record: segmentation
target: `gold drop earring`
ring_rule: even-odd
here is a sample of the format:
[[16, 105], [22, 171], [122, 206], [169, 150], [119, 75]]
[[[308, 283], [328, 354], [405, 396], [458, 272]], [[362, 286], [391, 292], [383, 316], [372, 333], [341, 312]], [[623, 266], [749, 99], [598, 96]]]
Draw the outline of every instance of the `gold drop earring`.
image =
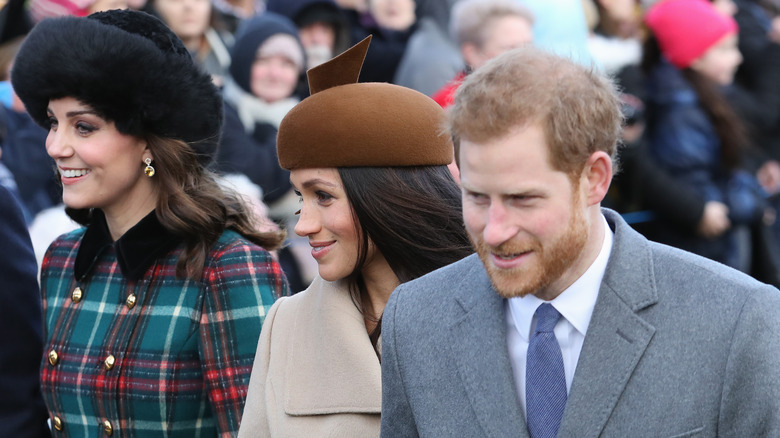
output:
[[151, 166], [152, 159], [150, 158], [145, 158], [144, 162], [146, 165], [144, 172], [145, 173], [147, 177], [151, 177], [155, 175], [155, 170], [153, 166]]

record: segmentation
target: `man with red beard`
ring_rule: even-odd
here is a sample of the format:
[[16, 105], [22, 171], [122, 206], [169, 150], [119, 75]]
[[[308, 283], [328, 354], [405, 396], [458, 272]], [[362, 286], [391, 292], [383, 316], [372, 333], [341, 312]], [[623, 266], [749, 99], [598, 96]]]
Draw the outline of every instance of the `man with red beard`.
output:
[[713, 437], [780, 436], [780, 292], [737, 271], [695, 255], [648, 241], [629, 227], [616, 212], [599, 207], [611, 183], [621, 122], [620, 103], [612, 83], [595, 71], [529, 46], [496, 57], [463, 81], [449, 114], [449, 128], [455, 144], [461, 172], [464, 221], [477, 254], [396, 288], [383, 314], [383, 364], [382, 437], [615, 437], [702, 436]]

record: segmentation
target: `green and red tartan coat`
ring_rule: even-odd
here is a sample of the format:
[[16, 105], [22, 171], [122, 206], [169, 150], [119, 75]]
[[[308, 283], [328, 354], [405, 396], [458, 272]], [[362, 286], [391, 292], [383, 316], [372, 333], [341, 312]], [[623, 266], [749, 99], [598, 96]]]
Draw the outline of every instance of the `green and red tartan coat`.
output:
[[228, 437], [237, 434], [262, 323], [275, 298], [290, 294], [285, 277], [271, 253], [227, 229], [209, 251], [200, 281], [176, 277], [175, 266], [184, 245], [161, 226], [153, 212], [113, 243], [101, 212], [97, 210], [91, 226], [59, 237], [49, 248], [43, 262], [41, 281], [43, 300], [45, 349], [41, 369], [42, 390], [52, 423], [53, 436], [82, 437], [111, 435], [115, 437]]

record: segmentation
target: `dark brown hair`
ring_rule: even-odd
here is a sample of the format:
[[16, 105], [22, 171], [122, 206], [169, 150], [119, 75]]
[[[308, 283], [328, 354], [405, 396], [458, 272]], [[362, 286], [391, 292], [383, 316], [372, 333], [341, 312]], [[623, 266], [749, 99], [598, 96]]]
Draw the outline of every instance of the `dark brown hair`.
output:
[[[284, 232], [259, 232], [256, 218], [240, 196], [234, 192], [223, 189], [217, 182], [215, 174], [203, 168], [197, 159], [197, 155], [188, 143], [179, 140], [150, 136], [146, 140], [154, 158], [156, 173], [153, 178], [157, 186], [159, 195], [155, 211], [158, 219], [163, 226], [174, 234], [183, 238], [186, 248], [177, 264], [177, 275], [199, 279], [209, 250], [227, 228], [233, 229], [252, 242], [269, 250], [278, 249], [284, 238]], [[91, 222], [91, 209], [78, 210], [66, 208], [68, 215], [83, 226]], [[139, 165], [139, 173], [145, 165]]]
[[744, 125], [723, 94], [719, 89], [717, 84], [701, 74], [690, 68], [682, 69], [682, 74], [697, 94], [701, 106], [711, 121], [721, 143], [721, 164], [727, 169], [735, 169], [741, 165], [740, 150], [747, 145], [747, 136]]
[[358, 260], [347, 280], [352, 298], [367, 320], [378, 322], [370, 337], [375, 349], [381, 330], [381, 320], [367, 310], [365, 285], [361, 273], [366, 260], [369, 239], [384, 257], [401, 283], [406, 282], [461, 259], [473, 252], [462, 220], [460, 191], [446, 166], [416, 166], [412, 167], [369, 167], [337, 168], [361, 236], [358, 251]]

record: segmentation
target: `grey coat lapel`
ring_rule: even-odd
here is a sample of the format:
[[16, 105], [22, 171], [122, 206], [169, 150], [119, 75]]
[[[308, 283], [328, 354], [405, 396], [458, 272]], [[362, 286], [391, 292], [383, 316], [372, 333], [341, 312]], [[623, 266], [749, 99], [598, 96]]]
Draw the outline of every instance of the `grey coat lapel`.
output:
[[604, 209], [604, 213], [615, 234], [612, 252], [581, 353], [558, 437], [597, 437], [604, 428], [631, 376], [655, 333], [655, 328], [638, 316], [637, 312], [656, 303], [657, 299], [652, 261], [647, 242], [633, 230], [614, 212]]
[[463, 278], [468, 279], [456, 293], [456, 299], [463, 313], [457, 315], [451, 328], [451, 338], [449, 343], [471, 406], [485, 435], [491, 437], [528, 437], [527, 431], [520, 406], [507, 349], [504, 301], [493, 289], [479, 259], [474, 256], [471, 272], [464, 273]]

